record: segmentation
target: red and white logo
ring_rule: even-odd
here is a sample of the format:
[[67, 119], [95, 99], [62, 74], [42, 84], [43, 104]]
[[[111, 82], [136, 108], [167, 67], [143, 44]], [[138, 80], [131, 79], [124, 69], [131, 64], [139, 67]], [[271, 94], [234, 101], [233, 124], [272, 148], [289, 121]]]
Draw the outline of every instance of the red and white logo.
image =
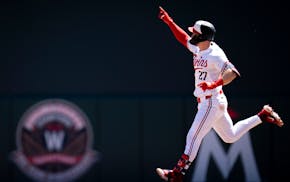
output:
[[14, 163], [27, 175], [37, 181], [70, 181], [74, 180], [86, 172], [91, 165], [98, 160], [98, 153], [92, 150], [93, 139], [93, 135], [88, 117], [85, 114], [80, 108], [68, 101], [60, 99], [49, 99], [40, 102], [34, 105], [25, 112], [20, 121], [17, 128], [16, 141], [17, 149], [12, 155]]

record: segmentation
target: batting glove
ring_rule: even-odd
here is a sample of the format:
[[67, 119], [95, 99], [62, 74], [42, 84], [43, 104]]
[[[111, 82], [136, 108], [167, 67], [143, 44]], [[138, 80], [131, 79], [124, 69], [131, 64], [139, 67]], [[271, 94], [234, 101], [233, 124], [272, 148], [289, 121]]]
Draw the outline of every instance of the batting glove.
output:
[[199, 84], [197, 85], [204, 91], [208, 89], [213, 89], [221, 85], [223, 85], [223, 81], [222, 78], [218, 79], [217, 81], [213, 82], [202, 82]]
[[164, 9], [160, 6], [159, 7], [159, 11], [158, 18], [162, 20], [164, 23], [168, 24], [172, 22], [173, 20], [172, 19]]

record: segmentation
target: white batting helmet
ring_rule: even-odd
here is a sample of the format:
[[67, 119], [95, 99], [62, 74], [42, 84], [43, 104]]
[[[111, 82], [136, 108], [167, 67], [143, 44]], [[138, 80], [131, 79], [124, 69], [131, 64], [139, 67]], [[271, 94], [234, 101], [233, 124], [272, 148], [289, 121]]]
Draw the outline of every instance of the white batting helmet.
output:
[[192, 41], [196, 43], [203, 41], [208, 40], [212, 41], [213, 39], [214, 41], [214, 35], [215, 37], [216, 30], [213, 24], [207, 21], [201, 20], [199, 20], [195, 22], [193, 26], [189, 27], [188, 28], [189, 31], [193, 33], [197, 34], [199, 35], [194, 38], [197, 39]]

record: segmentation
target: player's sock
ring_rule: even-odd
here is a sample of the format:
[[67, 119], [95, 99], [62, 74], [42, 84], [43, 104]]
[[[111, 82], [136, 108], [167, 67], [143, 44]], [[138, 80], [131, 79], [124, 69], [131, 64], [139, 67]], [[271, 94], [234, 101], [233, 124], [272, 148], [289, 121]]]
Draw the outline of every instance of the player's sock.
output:
[[178, 161], [176, 165], [173, 169], [168, 175], [169, 178], [176, 178], [178, 182], [179, 181], [182, 181], [183, 176], [185, 175], [187, 171], [191, 164], [191, 162], [189, 160], [189, 156], [185, 154], [182, 154], [181, 158]]

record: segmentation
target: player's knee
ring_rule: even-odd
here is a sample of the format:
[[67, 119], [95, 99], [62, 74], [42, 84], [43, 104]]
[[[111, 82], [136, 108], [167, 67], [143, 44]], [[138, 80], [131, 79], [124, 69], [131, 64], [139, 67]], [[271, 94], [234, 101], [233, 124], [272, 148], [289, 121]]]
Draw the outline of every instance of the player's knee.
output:
[[222, 142], [229, 143], [230, 144], [235, 142], [237, 140], [235, 138], [229, 137], [222, 137], [220, 138], [224, 141]]

